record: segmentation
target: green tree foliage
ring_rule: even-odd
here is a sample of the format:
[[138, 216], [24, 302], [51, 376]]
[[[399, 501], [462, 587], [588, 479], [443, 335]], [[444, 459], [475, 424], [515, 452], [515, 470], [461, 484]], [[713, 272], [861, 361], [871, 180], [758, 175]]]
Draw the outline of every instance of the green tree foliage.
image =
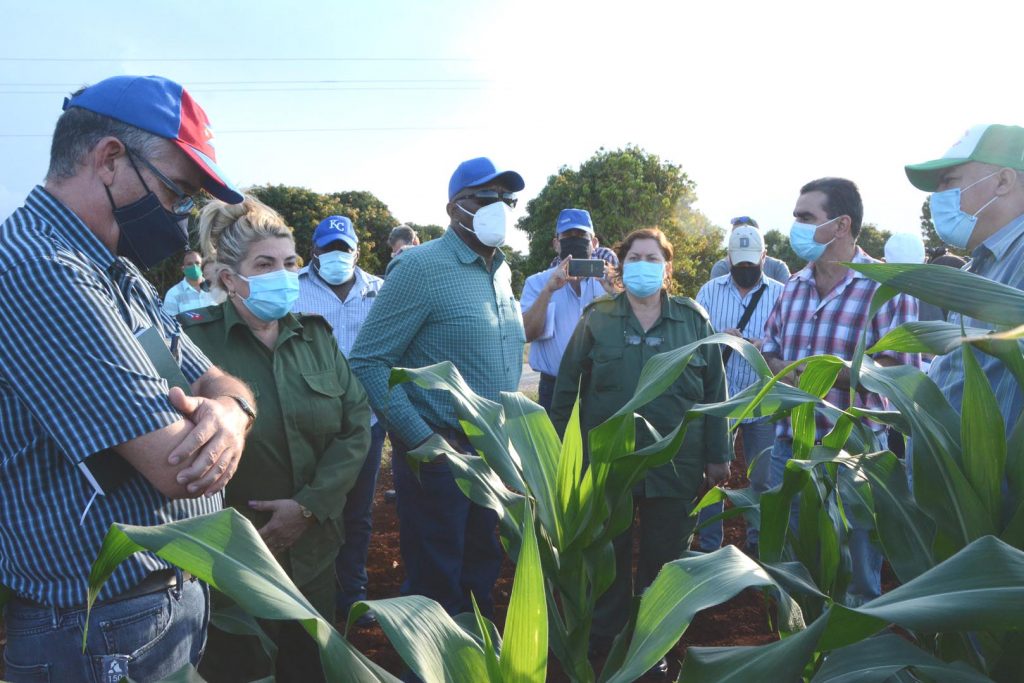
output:
[[968, 258], [967, 252], [963, 250], [952, 248], [945, 244], [938, 234], [931, 217], [929, 199], [927, 199], [922, 203], [920, 222], [922, 239], [923, 237], [926, 249], [930, 259], [933, 254], [938, 255], [944, 253], [950, 253], [964, 258]]
[[859, 246], [873, 258], [881, 260], [884, 256], [884, 248], [885, 244], [892, 235], [890, 231], [878, 228], [876, 225], [869, 223], [863, 223], [857, 241]]
[[387, 206], [371, 193], [363, 191], [352, 191], [323, 194], [304, 188], [282, 185], [268, 185], [251, 188], [249, 192], [279, 212], [295, 232], [297, 252], [308, 260], [311, 252], [311, 240], [313, 232], [320, 221], [330, 215], [346, 215], [353, 221], [360, 243], [359, 266], [368, 272], [381, 273], [391, 256], [387, 241], [391, 229], [400, 222], [391, 214]]
[[529, 275], [546, 268], [554, 254], [551, 245], [557, 216], [562, 209], [572, 207], [588, 209], [592, 216], [598, 237], [604, 246], [613, 247], [633, 229], [658, 226], [666, 233], [675, 250], [675, 278], [682, 293], [692, 296], [706, 280], [712, 264], [725, 253], [722, 244], [724, 233], [691, 205], [696, 201], [695, 184], [680, 168], [634, 145], [612, 151], [600, 149], [577, 169], [564, 166], [548, 180], [541, 192], [527, 204], [528, 215], [520, 220], [518, 226], [530, 236], [530, 253], [525, 263], [525, 274]]
[[805, 266], [806, 262], [798, 256], [793, 250], [790, 244], [789, 237], [785, 234], [778, 230], [773, 229], [765, 232], [764, 238], [766, 249], [768, 255], [781, 260], [785, 262], [793, 274]]

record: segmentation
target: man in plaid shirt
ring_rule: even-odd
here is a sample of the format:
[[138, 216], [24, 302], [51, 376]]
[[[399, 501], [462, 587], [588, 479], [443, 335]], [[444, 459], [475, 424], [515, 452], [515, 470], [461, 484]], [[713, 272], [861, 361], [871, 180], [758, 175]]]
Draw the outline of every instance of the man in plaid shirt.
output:
[[[901, 294], [890, 300], [873, 316], [869, 318], [871, 300], [878, 286], [876, 282], [845, 266], [845, 262], [868, 263], [878, 262], [856, 245], [864, 210], [858, 189], [852, 181], [839, 178], [824, 178], [807, 183], [802, 189], [793, 213], [796, 221], [791, 229], [791, 243], [796, 253], [810, 262], [789, 280], [765, 325], [765, 339], [762, 352], [773, 372], [777, 373], [793, 361], [813, 355], [830, 354], [846, 360], [852, 359], [860, 336], [866, 331], [868, 348], [901, 323], [917, 319], [917, 300]], [[849, 590], [850, 600], [859, 603], [880, 595], [881, 554], [869, 540], [868, 529], [858, 528], [855, 523], [850, 535], [853, 576]], [[786, 463], [792, 456], [792, 429], [789, 419], [779, 420], [772, 456], [771, 482], [773, 486], [781, 482]], [[824, 399], [839, 408], [849, 408], [850, 372], [845, 367]], [[919, 365], [919, 355], [884, 352], [872, 356], [881, 365], [910, 364]], [[858, 391], [855, 403], [858, 407], [880, 410], [886, 409], [887, 401], [877, 394]], [[828, 419], [818, 413], [816, 439], [820, 439], [833, 427]], [[881, 446], [886, 447], [883, 424], [869, 423]]]

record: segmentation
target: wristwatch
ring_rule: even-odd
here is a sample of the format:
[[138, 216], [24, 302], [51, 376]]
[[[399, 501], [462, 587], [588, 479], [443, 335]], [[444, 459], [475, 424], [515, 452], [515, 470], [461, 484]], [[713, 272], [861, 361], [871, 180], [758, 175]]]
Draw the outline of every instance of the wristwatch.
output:
[[304, 518], [309, 519], [313, 517], [312, 511], [300, 503], [299, 504], [300, 512]]
[[246, 399], [239, 395], [231, 394], [223, 395], [234, 400], [242, 411], [249, 419], [246, 429], [246, 431], [250, 430], [257, 418], [257, 414], [251, 404]]

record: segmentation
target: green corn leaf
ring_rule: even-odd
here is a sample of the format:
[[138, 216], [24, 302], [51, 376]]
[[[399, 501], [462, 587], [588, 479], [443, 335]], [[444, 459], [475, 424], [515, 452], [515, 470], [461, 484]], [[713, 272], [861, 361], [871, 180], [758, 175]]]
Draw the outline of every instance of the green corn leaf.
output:
[[1019, 608], [1024, 602], [1024, 552], [1008, 545], [993, 536], [986, 536], [975, 541], [950, 558], [909, 582], [855, 609], [834, 605], [829, 625], [820, 645], [822, 650], [831, 650], [851, 644], [871, 635], [891, 622], [908, 629], [927, 633], [954, 631], [996, 631], [1024, 629], [1024, 612]]
[[378, 622], [397, 652], [411, 671], [428, 683], [457, 683], [463, 681], [488, 681], [488, 665], [484, 651], [476, 638], [464, 629], [434, 601], [418, 594], [396, 598], [363, 601], [357, 604], [375, 612]]
[[689, 683], [746, 683], [765, 680], [780, 681], [799, 681], [804, 668], [815, 652], [816, 646], [828, 622], [827, 614], [818, 619], [806, 629], [777, 642], [757, 647], [746, 646], [738, 647], [689, 647], [683, 663], [680, 680]]
[[964, 314], [975, 319], [1006, 326], [1024, 325], [1024, 292], [1012, 287], [992, 281], [979, 275], [932, 264], [878, 264], [848, 263], [849, 267], [887, 286], [943, 308]]
[[622, 667], [608, 678], [608, 683], [625, 683], [636, 680], [652, 667], [678, 640], [689, 625], [696, 612], [729, 600], [745, 588], [753, 587], [776, 586], [772, 580], [759, 565], [732, 546], [726, 546], [710, 554], [673, 561], [665, 565], [642, 597], [635, 627]]
[[556, 540], [559, 546], [564, 536], [563, 513], [558, 493], [558, 476], [561, 447], [557, 434], [546, 412], [542, 407], [519, 394], [502, 392], [501, 402], [506, 418], [506, 430], [515, 452], [519, 454], [524, 478], [537, 505], [537, 513], [543, 525]]
[[278, 655], [278, 649], [276, 644], [266, 633], [253, 616], [247, 613], [237, 605], [231, 605], [214, 609], [211, 615], [211, 625], [227, 633], [243, 636], [251, 636], [258, 639], [270, 663], [270, 670], [274, 670], [274, 665]]
[[810, 683], [882, 683], [889, 681], [902, 672], [909, 672], [926, 676], [928, 680], [942, 681], [946, 683], [992, 683], [991, 679], [962, 663], [952, 664], [941, 661], [905, 639], [893, 634], [883, 634], [834, 651], [827, 655], [821, 668]]
[[523, 543], [517, 562], [512, 592], [505, 624], [504, 641], [500, 658], [501, 680], [505, 683], [544, 683], [547, 674], [548, 628], [544, 578], [532, 516], [528, 512], [522, 528]]
[[1002, 504], [1002, 486], [1006, 456], [1006, 443], [1004, 422], [994, 393], [971, 348], [966, 346], [962, 350], [964, 369], [961, 433], [963, 451], [962, 456], [965, 475], [988, 513], [993, 529], [998, 527]]
[[373, 682], [398, 680], [353, 649], [328, 622], [321, 617], [277, 563], [250, 522], [233, 509], [152, 527], [112, 524], [90, 573], [88, 605], [90, 609], [103, 585], [118, 564], [133, 553], [148, 550], [170, 563], [187, 571], [228, 596], [246, 612], [258, 618], [282, 620], [297, 620], [319, 645], [322, 664], [328, 679]]

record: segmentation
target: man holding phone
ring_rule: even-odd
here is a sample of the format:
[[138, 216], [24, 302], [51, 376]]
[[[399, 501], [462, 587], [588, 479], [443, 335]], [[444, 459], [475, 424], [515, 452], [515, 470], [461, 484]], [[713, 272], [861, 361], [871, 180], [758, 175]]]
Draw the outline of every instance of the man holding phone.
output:
[[601, 295], [615, 292], [612, 283], [613, 267], [601, 259], [592, 259], [594, 244], [594, 227], [589, 212], [582, 209], [569, 208], [561, 211], [556, 223], [556, 239], [560, 260], [557, 265], [526, 278], [521, 301], [526, 339], [530, 342], [529, 365], [540, 374], [539, 391], [539, 403], [546, 410], [550, 410], [555, 380], [563, 353], [583, 311], [590, 302]]

